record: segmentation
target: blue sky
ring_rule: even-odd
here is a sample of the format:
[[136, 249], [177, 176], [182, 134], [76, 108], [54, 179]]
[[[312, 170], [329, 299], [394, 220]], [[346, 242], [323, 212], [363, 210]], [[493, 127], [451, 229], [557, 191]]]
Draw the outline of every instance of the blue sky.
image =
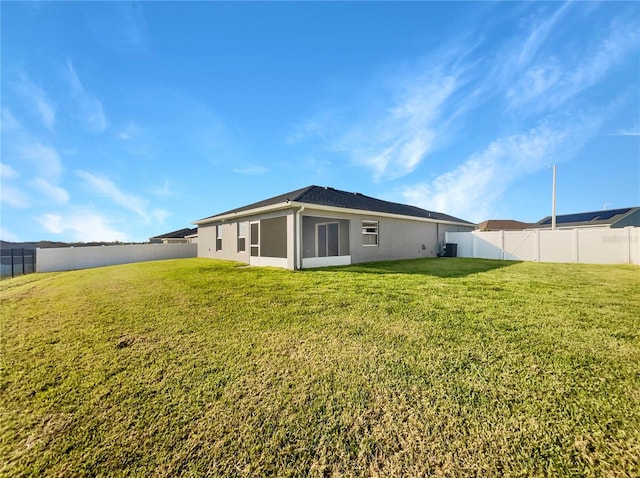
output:
[[441, 212], [478, 222], [489, 218], [537, 221], [551, 211], [551, 164], [558, 164], [557, 210], [559, 214], [640, 205], [640, 2], [465, 3], [457, 2], [362, 3], [83, 2], [1, 3], [2, 211], [0, 237], [5, 240], [134, 241], [189, 226], [191, 221], [311, 184], [329, 186]]

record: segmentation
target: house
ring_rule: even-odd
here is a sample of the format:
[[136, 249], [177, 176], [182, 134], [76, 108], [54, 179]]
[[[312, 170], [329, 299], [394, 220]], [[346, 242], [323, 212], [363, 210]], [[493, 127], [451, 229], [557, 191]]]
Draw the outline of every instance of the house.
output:
[[[556, 215], [556, 228], [560, 229], [591, 228], [595, 227], [618, 228], [622, 228], [630, 226], [640, 227], [640, 207], [625, 208], [579, 213], [560, 215]], [[547, 216], [529, 227], [537, 229], [550, 229], [552, 226], [552, 220], [551, 216]]]
[[513, 230], [523, 230], [529, 228], [531, 224], [522, 222], [515, 220], [487, 220], [478, 224], [476, 229], [479, 231], [490, 231]]
[[161, 244], [192, 243], [196, 242], [198, 232], [198, 228], [186, 228], [152, 237], [149, 240], [150, 243], [155, 244]]
[[373, 261], [428, 257], [436, 257], [447, 231], [472, 231], [476, 224], [441, 213], [426, 210], [413, 206], [389, 202], [360, 194], [319, 186], [309, 186], [294, 191], [195, 221], [199, 231], [198, 256], [237, 261], [253, 265], [263, 265], [294, 269], [350, 264]]

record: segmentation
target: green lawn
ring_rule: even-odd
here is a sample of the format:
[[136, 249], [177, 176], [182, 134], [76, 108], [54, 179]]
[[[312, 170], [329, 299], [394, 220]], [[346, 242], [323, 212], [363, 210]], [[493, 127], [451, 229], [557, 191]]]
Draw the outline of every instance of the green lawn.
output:
[[600, 266], [503, 262], [474, 259], [427, 259], [295, 272], [201, 259], [186, 259], [61, 273], [35, 274], [2, 281], [0, 475], [11, 476], [425, 476], [640, 476], [640, 268], [633, 266]]

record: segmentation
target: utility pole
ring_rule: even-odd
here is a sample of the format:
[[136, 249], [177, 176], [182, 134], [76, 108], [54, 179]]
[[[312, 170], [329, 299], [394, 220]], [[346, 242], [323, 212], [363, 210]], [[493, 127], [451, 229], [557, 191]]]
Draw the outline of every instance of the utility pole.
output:
[[553, 176], [552, 189], [552, 223], [551, 229], [554, 230], [556, 229], [556, 166], [555, 163], [552, 167]]

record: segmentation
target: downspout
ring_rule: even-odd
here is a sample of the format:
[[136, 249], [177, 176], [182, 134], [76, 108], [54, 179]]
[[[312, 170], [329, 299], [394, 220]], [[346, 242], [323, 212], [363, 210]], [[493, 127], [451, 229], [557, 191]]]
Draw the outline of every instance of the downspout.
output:
[[301, 242], [302, 232], [302, 217], [301, 215], [305, 208], [305, 206], [301, 206], [296, 213], [296, 249], [297, 268], [298, 270], [302, 269], [302, 246]]

